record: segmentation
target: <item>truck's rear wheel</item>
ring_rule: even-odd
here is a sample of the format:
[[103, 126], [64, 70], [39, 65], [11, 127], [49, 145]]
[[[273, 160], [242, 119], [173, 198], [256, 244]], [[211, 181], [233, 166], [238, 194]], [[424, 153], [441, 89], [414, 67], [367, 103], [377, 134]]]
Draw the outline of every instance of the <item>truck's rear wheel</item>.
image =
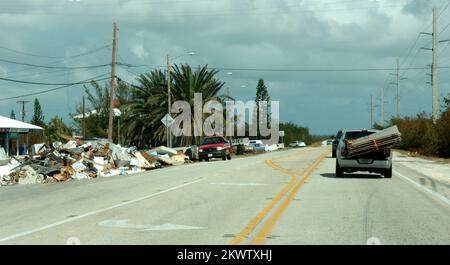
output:
[[383, 174], [385, 178], [392, 178], [392, 164], [391, 167], [389, 169], [385, 170], [384, 174]]
[[336, 158], [336, 151], [332, 151], [332, 158]]
[[341, 167], [339, 165], [336, 159], [336, 167], [335, 176], [338, 177], [342, 177], [343, 175], [343, 171]]

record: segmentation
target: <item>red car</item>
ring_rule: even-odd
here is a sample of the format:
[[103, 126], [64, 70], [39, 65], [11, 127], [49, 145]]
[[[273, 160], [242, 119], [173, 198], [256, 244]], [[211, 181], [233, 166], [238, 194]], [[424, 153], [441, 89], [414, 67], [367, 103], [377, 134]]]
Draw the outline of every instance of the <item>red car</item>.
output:
[[209, 137], [204, 137], [199, 148], [199, 153], [198, 151], [200, 161], [204, 160], [207, 161], [211, 158], [219, 158], [231, 160], [231, 145], [224, 137], [220, 136], [213, 136]]

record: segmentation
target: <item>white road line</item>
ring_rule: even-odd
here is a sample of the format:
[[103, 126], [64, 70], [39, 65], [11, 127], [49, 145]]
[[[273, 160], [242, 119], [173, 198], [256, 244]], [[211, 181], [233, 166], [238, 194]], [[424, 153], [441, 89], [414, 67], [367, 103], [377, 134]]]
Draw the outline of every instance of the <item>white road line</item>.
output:
[[168, 223], [160, 225], [144, 225], [132, 224], [128, 223], [129, 220], [125, 219], [127, 220], [105, 220], [101, 222], [98, 223], [98, 225], [106, 227], [118, 228], [133, 229], [137, 229], [143, 231], [159, 231], [180, 230], [192, 230], [207, 229], [207, 227], [202, 227], [192, 226], [173, 224]]
[[267, 186], [270, 184], [256, 183], [227, 183], [221, 182], [219, 183], [209, 183], [212, 185], [222, 185], [239, 186]]
[[15, 234], [2, 238], [0, 238], [0, 242], [3, 242], [18, 238], [25, 236], [51, 228], [77, 220], [94, 215], [107, 211], [127, 205], [151, 198], [168, 192], [188, 186], [196, 183], [204, 179], [198, 179], [198, 180], [190, 182], [170, 188], [162, 191], [145, 196], [125, 202], [97, 210], [86, 213], [75, 217], [70, 218], [30, 230]]
[[450, 205], [450, 200], [444, 196], [423, 186], [407, 177], [395, 170], [392, 171], [398, 176], [402, 178], [415, 186], [425, 192], [430, 194], [446, 203], [446, 204]]

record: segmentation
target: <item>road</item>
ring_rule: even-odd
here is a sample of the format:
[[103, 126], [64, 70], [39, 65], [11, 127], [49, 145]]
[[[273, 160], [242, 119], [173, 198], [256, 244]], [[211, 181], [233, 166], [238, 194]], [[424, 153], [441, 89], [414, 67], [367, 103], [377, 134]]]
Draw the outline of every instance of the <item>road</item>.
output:
[[0, 187], [0, 244], [367, 244], [450, 244], [450, 205], [447, 195], [449, 187], [438, 183], [434, 190], [428, 186], [410, 169], [394, 162], [395, 172], [392, 179], [385, 179], [375, 174], [347, 174], [341, 178], [334, 177], [334, 161], [329, 147], [307, 148], [273, 152], [229, 161], [212, 161], [162, 169], [133, 175], [53, 184]]

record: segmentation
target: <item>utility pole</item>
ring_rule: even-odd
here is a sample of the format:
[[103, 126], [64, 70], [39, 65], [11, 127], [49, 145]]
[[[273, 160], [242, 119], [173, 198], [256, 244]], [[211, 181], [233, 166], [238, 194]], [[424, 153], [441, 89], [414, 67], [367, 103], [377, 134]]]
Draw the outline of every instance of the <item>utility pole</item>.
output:
[[436, 72], [437, 66], [437, 29], [436, 12], [436, 8], [433, 8], [433, 23], [432, 44], [432, 117], [434, 124], [437, 121], [439, 113], [439, 90], [437, 78], [437, 70]]
[[399, 118], [400, 118], [400, 97], [401, 99], [400, 92], [400, 81], [408, 78], [400, 78], [400, 72], [399, 59], [397, 59], [396, 62], [397, 66], [396, 69], [396, 73], [391, 73], [392, 76], [393, 74], [396, 78], [396, 82], [392, 82], [391, 84], [395, 84], [397, 89], [396, 104], [396, 117]]
[[397, 118], [400, 118], [400, 79], [399, 60], [397, 57], [397, 71], [396, 75], [397, 81]]
[[111, 74], [111, 78], [110, 87], [111, 85], [110, 94], [110, 107], [109, 114], [108, 135], [108, 140], [112, 142], [113, 140], [113, 120], [114, 114], [113, 110], [114, 106], [114, 99], [116, 80], [116, 70], [117, 48], [117, 35], [118, 29], [117, 24], [115, 21], [113, 24], [113, 38], [112, 57]]
[[373, 128], [373, 108], [374, 106], [373, 101], [373, 97], [371, 94], [371, 109], [370, 124], [370, 128]]
[[439, 96], [440, 96], [438, 79], [437, 72], [438, 65], [437, 61], [438, 51], [438, 43], [446, 42], [450, 41], [449, 39], [445, 40], [438, 41], [437, 25], [436, 8], [433, 8], [433, 23], [432, 25], [433, 29], [432, 33], [420, 32], [422, 34], [431, 35], [432, 39], [432, 48], [423, 47], [420, 49], [428, 50], [432, 50], [431, 78], [432, 96], [432, 115], [433, 123], [436, 123], [439, 115]]
[[[168, 113], [170, 116], [171, 110], [171, 88], [170, 63], [170, 58], [168, 53], [166, 57], [167, 69], [167, 82], [168, 100]], [[167, 125], [166, 128], [167, 143], [168, 147], [172, 148], [171, 137], [170, 126]]]
[[[230, 100], [230, 96], [229, 87], [227, 87], [227, 101]], [[230, 144], [231, 144], [232, 138], [231, 134], [229, 137]], [[227, 116], [231, 114], [227, 113]], [[234, 131], [234, 126], [233, 129]], [[234, 120], [234, 117], [233, 118]], [[228, 123], [228, 120], [227, 121]]]
[[384, 88], [381, 88], [381, 97], [380, 102], [381, 110], [380, 115], [381, 113], [381, 119], [380, 123], [381, 127], [384, 127]]
[[20, 113], [22, 117], [22, 122], [26, 121], [25, 120], [25, 116], [27, 115], [27, 112], [25, 110], [25, 104], [29, 102], [30, 101], [20, 100], [22, 101], [17, 101], [17, 103], [22, 104], [22, 111]]
[[82, 132], [83, 140], [86, 136], [86, 131], [85, 114], [85, 97], [83, 94], [82, 101], [82, 114], [83, 112], [82, 121]]

